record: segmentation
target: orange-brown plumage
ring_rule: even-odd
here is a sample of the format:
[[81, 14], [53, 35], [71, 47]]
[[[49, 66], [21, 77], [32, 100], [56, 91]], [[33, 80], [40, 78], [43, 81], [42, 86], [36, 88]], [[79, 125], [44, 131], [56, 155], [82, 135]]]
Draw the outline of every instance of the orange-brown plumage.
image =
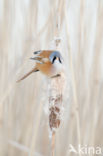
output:
[[18, 82], [24, 79], [32, 73], [38, 71], [40, 71], [44, 74], [49, 77], [55, 76], [55, 75], [59, 74], [60, 71], [62, 66], [62, 62], [61, 60], [62, 58], [59, 52], [58, 51], [48, 50], [44, 50], [40, 51], [34, 52], [35, 57], [34, 58], [30, 58], [36, 61], [36, 65], [35, 66], [30, 72], [25, 75], [19, 80], [16, 82]]
[[38, 55], [44, 58], [49, 58], [50, 54], [54, 51], [52, 50], [44, 50]]
[[36, 68], [38, 69], [43, 73], [47, 75], [49, 75], [52, 65], [53, 64], [49, 61], [48, 57], [49, 59], [50, 54], [54, 51], [50, 50], [46, 51], [48, 50], [43, 50], [45, 51], [41, 51], [43, 52], [38, 55], [43, 58], [47, 58], [48, 60], [44, 61], [46, 62], [42, 64], [38, 63], [36, 63]]

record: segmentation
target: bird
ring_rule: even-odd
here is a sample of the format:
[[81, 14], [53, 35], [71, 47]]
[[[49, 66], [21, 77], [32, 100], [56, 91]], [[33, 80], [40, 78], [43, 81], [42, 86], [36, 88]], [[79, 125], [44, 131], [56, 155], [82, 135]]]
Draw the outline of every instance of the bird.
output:
[[23, 80], [29, 76], [31, 74], [35, 72], [41, 71], [39, 72], [43, 73], [46, 76], [50, 78], [52, 78], [60, 76], [61, 71], [62, 73], [63, 67], [63, 57], [62, 57], [60, 52], [56, 50], [38, 50], [40, 51], [35, 51], [34, 54], [35, 56], [33, 58], [29, 58], [35, 61], [36, 63], [32, 70], [27, 73], [21, 78], [16, 82], [19, 82]]

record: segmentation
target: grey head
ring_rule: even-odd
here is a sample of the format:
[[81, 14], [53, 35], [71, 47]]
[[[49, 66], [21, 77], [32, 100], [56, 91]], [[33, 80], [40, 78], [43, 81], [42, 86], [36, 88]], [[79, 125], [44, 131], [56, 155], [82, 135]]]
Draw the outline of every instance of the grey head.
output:
[[52, 64], [56, 61], [55, 60], [59, 59], [58, 60], [60, 64], [61, 63], [62, 65], [63, 59], [59, 51], [54, 51], [50, 54], [49, 58]]

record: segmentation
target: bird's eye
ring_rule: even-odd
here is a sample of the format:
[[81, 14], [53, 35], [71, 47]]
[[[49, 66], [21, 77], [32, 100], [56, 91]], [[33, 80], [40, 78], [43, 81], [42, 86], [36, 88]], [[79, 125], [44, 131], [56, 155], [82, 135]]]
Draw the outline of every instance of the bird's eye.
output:
[[56, 56], [55, 56], [52, 61], [52, 65], [56, 59]]

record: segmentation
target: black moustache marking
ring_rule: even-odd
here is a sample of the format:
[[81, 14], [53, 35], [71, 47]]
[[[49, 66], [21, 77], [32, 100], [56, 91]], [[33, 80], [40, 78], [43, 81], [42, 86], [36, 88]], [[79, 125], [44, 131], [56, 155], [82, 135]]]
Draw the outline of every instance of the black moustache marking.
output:
[[59, 57], [59, 61], [62, 65], [62, 62], [60, 58]]
[[56, 56], [55, 56], [52, 61], [52, 65], [56, 59]]

